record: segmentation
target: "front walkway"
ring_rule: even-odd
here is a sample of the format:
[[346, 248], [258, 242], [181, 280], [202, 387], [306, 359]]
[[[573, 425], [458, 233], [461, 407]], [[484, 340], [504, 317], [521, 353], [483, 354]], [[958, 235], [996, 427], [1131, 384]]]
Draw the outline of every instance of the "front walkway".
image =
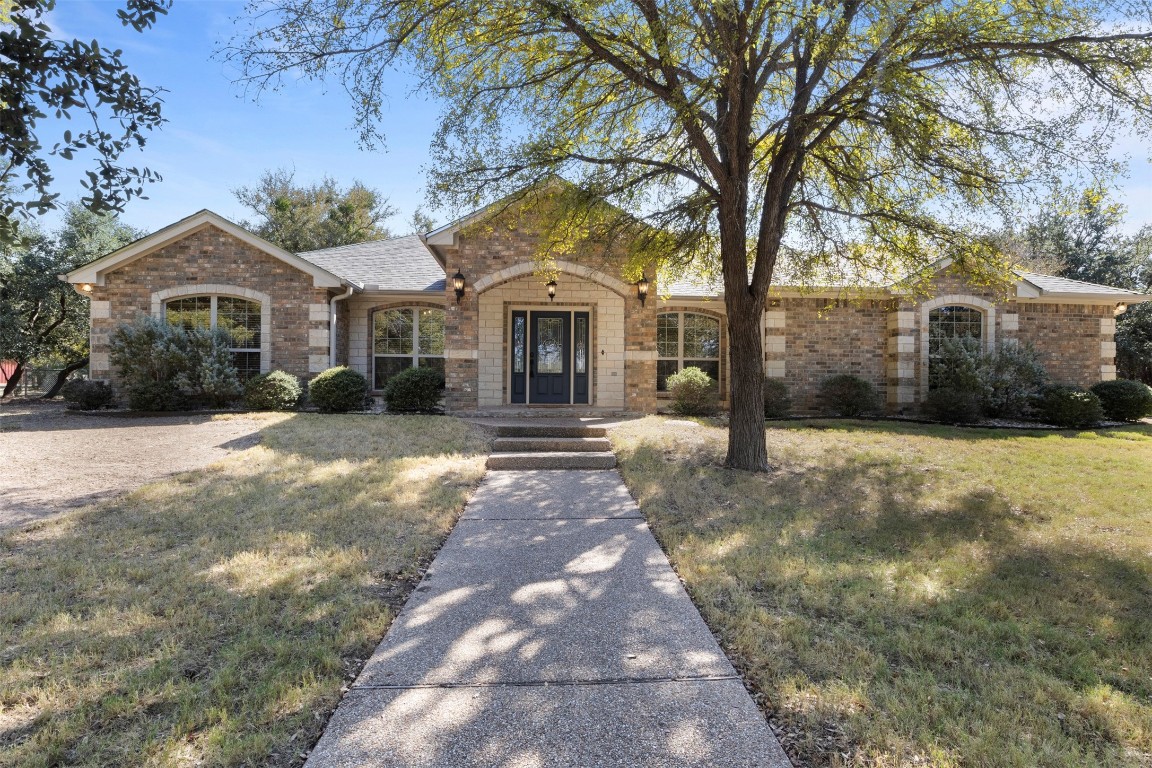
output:
[[490, 471], [424, 578], [335, 713], [307, 764], [312, 768], [332, 766], [775, 766], [790, 765], [773, 734], [689, 599], [616, 471]]

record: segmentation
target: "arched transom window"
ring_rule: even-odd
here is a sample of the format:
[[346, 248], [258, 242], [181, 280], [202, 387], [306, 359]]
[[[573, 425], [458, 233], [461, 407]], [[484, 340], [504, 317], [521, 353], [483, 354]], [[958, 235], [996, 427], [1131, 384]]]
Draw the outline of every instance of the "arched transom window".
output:
[[380, 390], [391, 376], [409, 367], [432, 367], [444, 371], [444, 310], [431, 308], [406, 307], [376, 311], [373, 316], [374, 387]]
[[708, 315], [688, 312], [671, 312], [660, 314], [657, 319], [657, 391], [666, 391], [666, 378], [686, 367], [698, 367], [718, 383], [720, 378], [720, 320]]
[[929, 313], [929, 371], [940, 356], [944, 339], [972, 339], [980, 346], [983, 340], [985, 318], [982, 310], [960, 305], [948, 305], [932, 309]]
[[246, 380], [261, 373], [261, 303], [235, 297], [219, 295], [182, 296], [165, 302], [165, 316], [168, 322], [186, 329], [209, 328], [224, 330], [229, 338], [229, 347], [234, 365], [241, 380]]

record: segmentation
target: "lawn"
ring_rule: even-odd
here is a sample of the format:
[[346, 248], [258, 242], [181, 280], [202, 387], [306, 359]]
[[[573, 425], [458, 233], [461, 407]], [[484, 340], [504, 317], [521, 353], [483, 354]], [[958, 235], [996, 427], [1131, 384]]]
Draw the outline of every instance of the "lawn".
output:
[[1144, 425], [1093, 433], [1011, 432], [867, 422], [772, 422], [767, 435], [773, 471], [759, 475], [722, 469], [727, 432], [714, 426], [678, 426], [653, 417], [624, 425], [611, 433], [623, 475], [698, 606], [769, 712], [798, 766], [1152, 766], [1152, 427]]
[[0, 766], [213, 765], [298, 765], [317, 738], [346, 685], [380, 639], [405, 596], [452, 527], [483, 470], [487, 441], [478, 429], [450, 418], [269, 414], [259, 444], [203, 470], [147, 485], [126, 496], [0, 537]]

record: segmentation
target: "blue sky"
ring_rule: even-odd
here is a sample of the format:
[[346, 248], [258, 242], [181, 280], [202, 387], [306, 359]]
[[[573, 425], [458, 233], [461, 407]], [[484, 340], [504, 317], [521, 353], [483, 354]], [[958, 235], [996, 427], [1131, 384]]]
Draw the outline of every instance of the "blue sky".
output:
[[[385, 194], [401, 212], [388, 223], [394, 231], [405, 232], [412, 210], [424, 203], [423, 167], [429, 163], [429, 145], [436, 126], [437, 105], [409, 95], [411, 85], [397, 75], [390, 89], [391, 102], [382, 127], [388, 139], [386, 151], [365, 152], [358, 149], [348, 98], [339, 85], [298, 81], [277, 92], [263, 94], [257, 104], [232, 82], [234, 75], [224, 63], [211, 56], [236, 30], [233, 19], [243, 12], [243, 3], [232, 0], [176, 0], [170, 13], [143, 34], [121, 26], [115, 16], [120, 0], [60, 0], [49, 20], [58, 37], [96, 39], [105, 47], [124, 50], [123, 61], [145, 84], [166, 88], [164, 113], [169, 123], [151, 135], [141, 155], [128, 159], [161, 173], [163, 181], [147, 187], [148, 200], [133, 200], [123, 219], [151, 232], [205, 207], [236, 221], [248, 215], [230, 191], [238, 186], [253, 184], [266, 169], [295, 168], [297, 181], [308, 182], [329, 175], [346, 184], [357, 179]], [[1122, 136], [1117, 139], [1116, 156], [1129, 155], [1127, 178], [1118, 179], [1115, 198], [1129, 208], [1125, 229], [1133, 231], [1152, 220], [1152, 167], [1147, 160], [1152, 149], [1134, 137]], [[65, 199], [79, 196], [80, 162], [56, 162], [57, 188]], [[439, 222], [447, 219], [450, 212], [429, 211]]]

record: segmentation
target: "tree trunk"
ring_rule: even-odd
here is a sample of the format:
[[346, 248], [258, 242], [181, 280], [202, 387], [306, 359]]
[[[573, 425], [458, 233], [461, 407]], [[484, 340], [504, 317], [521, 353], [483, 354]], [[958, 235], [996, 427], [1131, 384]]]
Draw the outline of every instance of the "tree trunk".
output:
[[17, 364], [5, 385], [3, 393], [0, 397], [7, 397], [13, 393], [17, 388], [24, 373], [25, 367], [23, 362], [17, 362]]
[[86, 357], [78, 361], [68, 364], [64, 369], [59, 372], [55, 382], [52, 386], [40, 399], [51, 399], [57, 395], [66, 382], [69, 375], [79, 369], [88, 364], [90, 358]]
[[[765, 436], [762, 327], [760, 313], [754, 311], [754, 301], [732, 302], [726, 299], [728, 319], [730, 374], [730, 410], [728, 450], [726, 465], [732, 468], [753, 471], [764, 471], [768, 469], [768, 462]], [[733, 308], [733, 302], [742, 305]]]

